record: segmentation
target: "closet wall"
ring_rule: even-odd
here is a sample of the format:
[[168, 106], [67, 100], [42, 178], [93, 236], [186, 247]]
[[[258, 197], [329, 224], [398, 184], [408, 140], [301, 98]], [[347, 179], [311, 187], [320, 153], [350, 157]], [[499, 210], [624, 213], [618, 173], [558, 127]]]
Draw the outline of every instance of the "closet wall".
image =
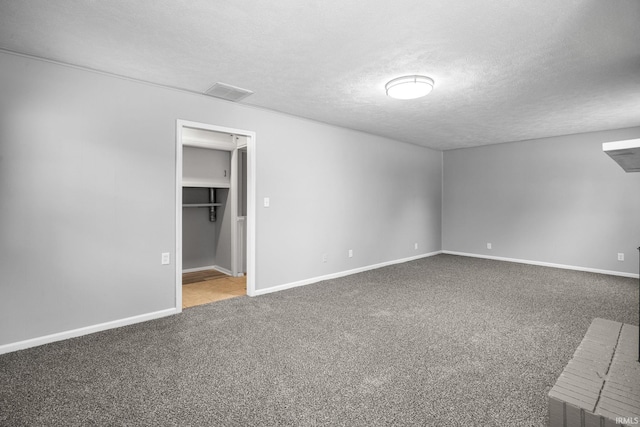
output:
[[[211, 222], [209, 218], [209, 210], [206, 208], [195, 208], [183, 207], [182, 213], [183, 217], [183, 251], [182, 255], [183, 261], [183, 270], [191, 270], [216, 265], [216, 260], [217, 238], [219, 234], [218, 226], [219, 222]], [[183, 187], [183, 205], [190, 204], [206, 204], [209, 200], [209, 189], [205, 188]], [[217, 208], [216, 214], [220, 214], [220, 208]]]
[[231, 240], [232, 226], [231, 210], [230, 205], [229, 189], [216, 189], [216, 201], [222, 205], [217, 208], [217, 219], [215, 223], [216, 230], [214, 243], [216, 256], [213, 266], [217, 269], [231, 275], [232, 269]]

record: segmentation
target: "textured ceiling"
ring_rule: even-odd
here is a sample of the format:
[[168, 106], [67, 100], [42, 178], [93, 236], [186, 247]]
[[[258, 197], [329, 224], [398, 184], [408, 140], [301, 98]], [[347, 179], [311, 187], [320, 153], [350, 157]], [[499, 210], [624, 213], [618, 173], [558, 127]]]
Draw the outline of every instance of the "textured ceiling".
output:
[[[219, 81], [256, 92], [241, 102], [439, 149], [448, 149], [640, 125], [640, 1], [636, 0], [488, 0], [475, 2], [467, 0], [324, 1], [192, 0], [185, 2], [166, 0], [20, 0], [0, 0], [0, 48], [201, 93]], [[389, 79], [408, 74], [424, 74], [435, 79], [435, 89], [428, 97], [409, 101], [393, 100], [385, 96], [384, 85]]]

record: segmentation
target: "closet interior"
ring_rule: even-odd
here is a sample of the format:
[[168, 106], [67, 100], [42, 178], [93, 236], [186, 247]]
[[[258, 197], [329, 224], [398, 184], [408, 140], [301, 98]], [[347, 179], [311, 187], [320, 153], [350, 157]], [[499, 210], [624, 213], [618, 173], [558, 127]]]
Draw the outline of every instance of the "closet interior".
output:
[[182, 274], [182, 292], [183, 308], [247, 294], [246, 293], [246, 137], [232, 134], [201, 129], [184, 128], [182, 134]]

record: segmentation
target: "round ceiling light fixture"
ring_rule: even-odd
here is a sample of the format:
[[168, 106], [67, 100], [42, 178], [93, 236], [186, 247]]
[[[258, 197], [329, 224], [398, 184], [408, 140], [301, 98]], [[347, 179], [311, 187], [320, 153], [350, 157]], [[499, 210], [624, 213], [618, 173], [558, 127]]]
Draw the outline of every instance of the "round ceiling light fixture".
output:
[[419, 98], [425, 96], [431, 92], [434, 86], [434, 80], [429, 77], [418, 75], [410, 75], [396, 78], [388, 82], [385, 86], [386, 92], [388, 96], [397, 99], [405, 100]]

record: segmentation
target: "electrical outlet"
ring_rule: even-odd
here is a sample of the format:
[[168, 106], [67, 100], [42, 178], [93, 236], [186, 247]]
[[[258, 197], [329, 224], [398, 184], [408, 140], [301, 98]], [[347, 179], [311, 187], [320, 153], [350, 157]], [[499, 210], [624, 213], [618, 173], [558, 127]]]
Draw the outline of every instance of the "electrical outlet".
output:
[[418, 248], [418, 243], [415, 243], [414, 246], [414, 250], [417, 250]]
[[170, 264], [170, 253], [162, 253], [161, 256], [161, 263], [162, 265], [166, 265]]
[[487, 243], [487, 249], [492, 249], [492, 243]]
[[322, 262], [325, 263], [327, 262], [327, 259], [328, 257], [326, 253], [322, 255]]
[[624, 261], [624, 253], [618, 253], [617, 256], [618, 261]]
[[353, 257], [353, 250], [350, 249], [348, 252], [348, 257], [351, 257], [349, 258]]

